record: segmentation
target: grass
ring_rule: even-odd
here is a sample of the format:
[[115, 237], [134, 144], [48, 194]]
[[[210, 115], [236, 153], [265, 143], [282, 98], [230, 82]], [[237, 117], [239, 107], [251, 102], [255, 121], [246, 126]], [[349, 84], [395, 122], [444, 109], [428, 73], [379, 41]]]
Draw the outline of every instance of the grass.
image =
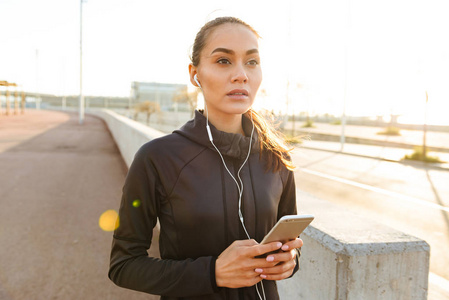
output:
[[377, 134], [380, 135], [399, 136], [400, 136], [400, 129], [396, 127], [392, 126], [388, 126], [385, 130], [385, 131], [378, 132]]
[[415, 147], [413, 153], [409, 155], [405, 155], [402, 159], [403, 160], [409, 160], [420, 161], [428, 163], [444, 163], [444, 161], [441, 161], [438, 157], [434, 156], [429, 156], [427, 152], [425, 156], [423, 152], [423, 147], [419, 146], [421, 147]]

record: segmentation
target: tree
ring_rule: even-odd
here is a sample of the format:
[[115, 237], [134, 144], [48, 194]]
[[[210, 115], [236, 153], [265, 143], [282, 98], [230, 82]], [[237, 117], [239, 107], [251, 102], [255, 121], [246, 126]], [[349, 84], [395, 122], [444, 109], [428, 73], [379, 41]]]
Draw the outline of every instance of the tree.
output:
[[197, 99], [200, 92], [200, 90], [199, 89], [189, 92], [187, 88], [182, 88], [178, 90], [173, 99], [173, 102], [178, 103], [187, 103], [189, 106], [191, 113], [191, 117], [195, 116], [194, 115], [194, 112], [197, 107], [197, 103], [198, 101]]
[[137, 120], [138, 114], [142, 112], [145, 112], [147, 116], [146, 122], [148, 126], [151, 113], [160, 112], [160, 107], [159, 103], [152, 101], [145, 101], [143, 102], [137, 103], [134, 107], [134, 120]]

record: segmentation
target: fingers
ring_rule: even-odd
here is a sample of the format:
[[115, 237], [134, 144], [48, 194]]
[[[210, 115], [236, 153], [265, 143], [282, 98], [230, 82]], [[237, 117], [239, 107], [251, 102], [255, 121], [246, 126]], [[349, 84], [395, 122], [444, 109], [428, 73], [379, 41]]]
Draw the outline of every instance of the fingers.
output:
[[275, 242], [264, 244], [258, 244], [254, 239], [247, 240], [243, 240], [235, 241], [232, 246], [240, 249], [242, 256], [255, 257], [278, 250], [282, 247], [282, 250], [287, 251], [290, 249], [300, 248], [303, 244], [301, 239], [297, 238], [296, 240], [289, 241], [283, 245], [281, 242]]
[[[302, 241], [299, 239], [283, 244], [292, 250], [288, 251], [283, 251], [279, 249], [283, 246], [281, 242], [276, 242], [265, 244], [259, 244], [254, 240], [244, 240], [236, 241], [223, 251], [216, 260], [215, 271], [215, 275], [217, 286], [234, 288], [254, 285], [263, 279], [278, 280], [285, 278], [291, 275], [296, 263], [295, 258], [296, 252], [294, 249], [302, 245]], [[267, 258], [257, 258], [267, 253]]]
[[263, 244], [259, 244], [255, 245], [252, 247], [247, 248], [245, 254], [251, 257], [255, 257], [260, 256], [264, 254], [278, 250], [281, 248], [282, 244], [281, 242], [271, 242], [273, 243]]
[[254, 272], [256, 268], [274, 267], [276, 263], [267, 262], [265, 258], [254, 258], [258, 255], [275, 250], [279, 250], [283, 243], [276, 242], [264, 245], [260, 245], [254, 240], [242, 240], [240, 241], [236, 241], [227, 248], [220, 254], [215, 263], [215, 277], [217, 286], [235, 288], [246, 286], [251, 286], [257, 283], [263, 279], [258, 272]]
[[296, 260], [289, 260], [291, 261], [281, 263], [277, 265], [274, 267], [269, 268], [257, 269], [255, 271], [256, 273], [260, 273], [260, 277], [267, 280], [281, 280], [287, 278], [292, 274], [294, 269], [296, 265]]
[[253, 239], [248, 239], [244, 240], [237, 240], [232, 243], [235, 244], [239, 246], [251, 246], [258, 245], [258, 243]]
[[259, 273], [258, 273], [253, 270], [249, 270], [243, 274], [240, 274], [239, 279], [232, 285], [228, 287], [234, 288], [247, 287], [252, 286], [263, 280]]
[[292, 273], [296, 265], [296, 257], [297, 253], [295, 249], [289, 251], [280, 253], [272, 254], [268, 255], [265, 260], [270, 263], [275, 265], [268, 266], [262, 263], [260, 265], [261, 267], [255, 269], [255, 272], [260, 274], [261, 278], [269, 280], [280, 280], [289, 277]]
[[281, 248], [284, 251], [286, 251], [297, 248], [301, 248], [303, 245], [303, 241], [299, 238], [294, 239], [296, 240], [292, 240], [283, 244]]
[[284, 262], [295, 259], [295, 258], [297, 254], [296, 250], [292, 250], [285, 252], [283, 252], [271, 254], [266, 257], [266, 261], [269, 262], [273, 262], [277, 263], [280, 262]]

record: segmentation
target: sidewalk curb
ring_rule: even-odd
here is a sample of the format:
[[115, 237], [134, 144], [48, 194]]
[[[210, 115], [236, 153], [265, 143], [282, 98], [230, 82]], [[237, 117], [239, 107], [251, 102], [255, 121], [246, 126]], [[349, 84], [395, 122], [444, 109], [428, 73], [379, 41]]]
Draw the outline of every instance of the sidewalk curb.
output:
[[[360, 144], [365, 145], [376, 146], [380, 146], [392, 148], [396, 148], [413, 149], [416, 147], [420, 147], [423, 145], [384, 140], [362, 137], [347, 135], [345, 135], [345, 139], [347, 143]], [[310, 136], [312, 140], [317, 141], [340, 142], [341, 136], [330, 133], [320, 132], [316, 132], [304, 130], [302, 131], [297, 131], [301, 134], [304, 134]], [[429, 151], [438, 152], [449, 153], [449, 148], [445, 147], [428, 146]]]
[[346, 152], [337, 150], [326, 149], [308, 146], [299, 145], [297, 148], [301, 148], [313, 150], [323, 151], [328, 152], [337, 153], [359, 157], [366, 158], [376, 159], [384, 161], [391, 162], [399, 163], [405, 165], [410, 165], [418, 167], [424, 167], [429, 169], [433, 169], [445, 171], [449, 171], [449, 165], [447, 166], [435, 165], [435, 164], [416, 161], [412, 161], [412, 160], [406, 162], [393, 159], [389, 159], [384, 157], [378, 157], [366, 155], [355, 153]]

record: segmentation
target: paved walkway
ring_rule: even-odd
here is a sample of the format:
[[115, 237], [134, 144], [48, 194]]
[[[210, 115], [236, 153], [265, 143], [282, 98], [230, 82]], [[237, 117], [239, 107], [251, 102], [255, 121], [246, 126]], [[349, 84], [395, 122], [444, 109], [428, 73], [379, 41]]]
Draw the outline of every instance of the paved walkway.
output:
[[103, 231], [99, 226], [99, 218], [104, 211], [111, 209], [117, 210], [120, 202], [121, 190], [127, 170], [118, 150], [103, 121], [87, 114], [83, 126], [78, 124], [78, 115], [70, 113], [28, 110], [25, 115], [0, 117], [0, 300], [32, 299], [159, 299], [149, 295], [116, 287], [107, 277], [112, 233]]

